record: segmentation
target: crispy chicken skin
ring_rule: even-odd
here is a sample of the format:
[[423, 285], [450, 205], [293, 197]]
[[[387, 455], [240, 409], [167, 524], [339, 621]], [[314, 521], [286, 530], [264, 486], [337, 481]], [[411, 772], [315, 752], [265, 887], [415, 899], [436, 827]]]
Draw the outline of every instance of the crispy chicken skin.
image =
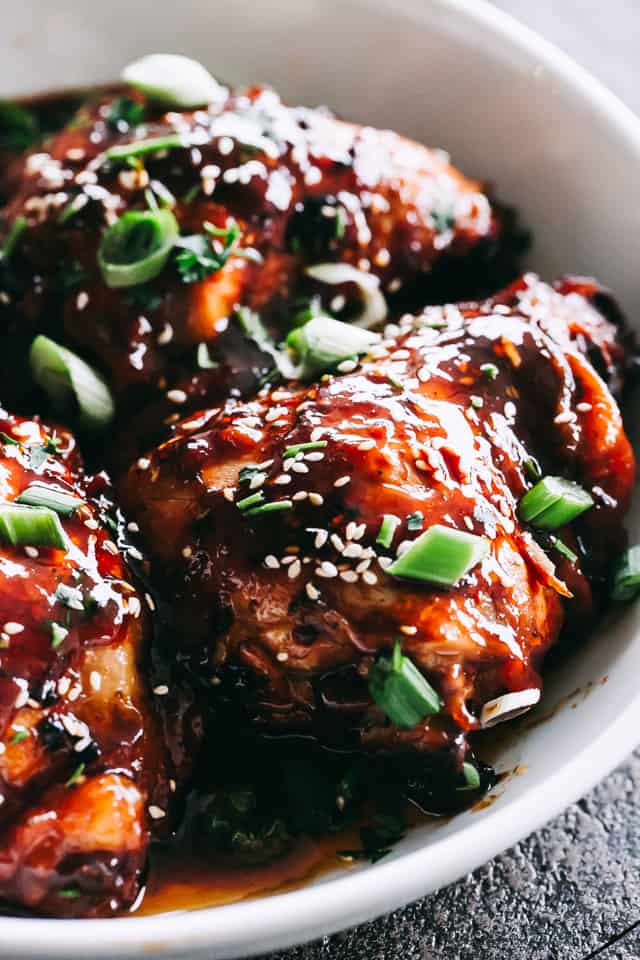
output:
[[[358, 308], [359, 292], [353, 282], [331, 287], [305, 278], [304, 266], [322, 261], [343, 261], [371, 272], [389, 299], [421, 305], [496, 289], [505, 270], [513, 275], [511, 237], [502, 213], [496, 210], [479, 184], [456, 170], [442, 151], [429, 149], [390, 132], [340, 122], [325, 110], [287, 107], [272, 90], [259, 87], [233, 93], [221, 87], [219, 100], [203, 111], [160, 114], [137, 93], [130, 95], [145, 108], [145, 127], [128, 128], [126, 123], [110, 121], [114, 95], [82, 108], [75, 121], [44, 145], [13, 164], [8, 176], [15, 190], [2, 215], [6, 228], [24, 216], [29, 226], [12, 257], [13, 286], [4, 324], [11, 334], [9, 372], [34, 332], [45, 332], [77, 350], [104, 371], [127, 413], [177, 387], [204, 404], [224, 371], [199, 370], [195, 353], [200, 342], [214, 347], [239, 304], [259, 311], [265, 323], [281, 333], [289, 328], [293, 301], [321, 293], [326, 302], [341, 294], [346, 315]], [[150, 194], [159, 183], [164, 187], [155, 197], [176, 199], [174, 210], [183, 235], [201, 232], [206, 221], [223, 228], [235, 220], [241, 231], [238, 249], [218, 271], [201, 282], [183, 283], [172, 258], [160, 276], [142, 288], [109, 289], [97, 267], [97, 249], [104, 229], [127, 210], [147, 208]], [[142, 156], [133, 168], [124, 161], [104, 161], [108, 148], [179, 132], [185, 147]], [[157, 416], [175, 413], [176, 403], [168, 400]], [[264, 369], [259, 352], [252, 358], [258, 372]], [[11, 379], [18, 394], [23, 383], [15, 376]], [[251, 363], [244, 359], [244, 378], [250, 375]]]
[[[459, 766], [467, 750], [465, 734], [478, 728], [482, 704], [507, 692], [540, 687], [540, 665], [567, 618], [584, 623], [594, 610], [593, 587], [607, 557], [625, 541], [621, 525], [634, 479], [634, 459], [613, 397], [587, 358], [588, 349], [619, 364], [623, 359], [615, 328], [581, 295], [579, 282], [565, 281], [557, 291], [529, 275], [501, 296], [482, 304], [427, 308], [419, 317], [406, 316], [363, 361], [310, 386], [292, 384], [263, 389], [252, 401], [234, 399], [177, 423], [172, 438], [131, 468], [121, 491], [148, 544], [155, 574], [175, 598], [177, 641], [222, 687], [227, 668], [245, 667], [256, 681], [246, 716], [260, 729], [310, 733], [374, 749], [409, 747], [422, 751], [453, 750]], [[490, 538], [488, 557], [451, 590], [400, 580], [385, 572], [393, 557], [423, 529], [437, 523]], [[395, 637], [445, 701], [442, 711], [407, 733], [392, 726], [368, 697], [366, 677], [374, 656], [391, 648]], [[560, 535], [579, 556], [573, 563], [518, 518], [518, 502], [531, 483], [528, 472], [534, 462], [546, 474], [563, 474], [591, 490], [596, 506]], [[402, 519], [389, 550], [375, 542], [384, 513]], [[253, 512], [237, 502], [254, 495], [253, 506], [274, 505], [273, 512]], [[286, 448], [308, 443], [321, 445], [288, 456]]]
[[168, 767], [160, 726], [152, 706], [146, 662], [149, 631], [147, 605], [130, 580], [129, 570], [102, 521], [98, 507], [104, 498], [103, 479], [84, 479], [74, 439], [66, 430], [51, 431], [36, 419], [20, 419], [0, 410], [0, 501], [10, 502], [35, 481], [76, 495], [82, 502], [74, 514], [60, 519], [70, 544], [67, 551], [46, 547], [0, 545], [0, 896], [15, 904], [55, 916], [110, 916], [128, 907], [138, 895], [154, 813], [168, 810]]

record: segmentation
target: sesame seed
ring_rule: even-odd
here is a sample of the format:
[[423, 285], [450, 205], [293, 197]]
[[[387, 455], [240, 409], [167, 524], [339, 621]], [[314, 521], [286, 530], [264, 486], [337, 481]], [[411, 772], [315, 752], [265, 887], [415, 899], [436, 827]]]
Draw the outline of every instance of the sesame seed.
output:
[[91, 744], [91, 738], [88, 736], [86, 736], [76, 742], [74, 746], [74, 752], [81, 753], [88, 748]]
[[225, 499], [230, 502], [234, 502], [235, 492], [235, 488], [231, 487], [225, 487], [222, 492]]
[[334, 482], [333, 486], [337, 488], [345, 485], [350, 483], [351, 477], [346, 475], [339, 478]]
[[571, 422], [573, 419], [573, 415], [571, 411], [567, 410], [558, 414], [554, 419], [554, 424], [562, 424]]
[[273, 555], [267, 555], [264, 559], [264, 564], [267, 568], [274, 569], [279, 569], [280, 563], [277, 558]]
[[292, 479], [288, 473], [283, 473], [274, 479], [274, 484], [282, 485], [286, 485], [290, 483]]
[[156, 608], [156, 604], [152, 597], [149, 593], [145, 593], [145, 601], [149, 609], [153, 612]]
[[336, 534], [331, 534], [330, 540], [337, 552], [342, 553], [345, 548], [344, 544], [340, 537]]
[[292, 497], [292, 501], [301, 501], [307, 499], [308, 495], [308, 491], [302, 490], [295, 493]]
[[401, 625], [399, 629], [404, 634], [408, 636], [412, 636], [418, 633], [417, 627], [410, 625]]
[[154, 805], [149, 805], [148, 810], [149, 814], [153, 820], [158, 820], [162, 819], [166, 816], [166, 812], [158, 806]]
[[87, 306], [89, 302], [89, 296], [86, 291], [82, 291], [77, 294], [76, 300], [76, 307], [78, 311], [84, 310]]
[[314, 544], [316, 549], [320, 549], [326, 544], [329, 535], [327, 530], [319, 529], [316, 533]]
[[361, 451], [366, 451], [374, 449], [377, 445], [373, 439], [363, 440], [358, 446], [357, 449]]
[[350, 359], [341, 362], [336, 368], [339, 372], [344, 373], [349, 373], [354, 371], [358, 367], [358, 362]]
[[99, 525], [98, 521], [92, 518], [88, 518], [84, 523], [85, 527], [92, 531], [98, 529]]
[[[0, 743], [0, 755], [4, 754], [6, 749], [5, 744], [1, 742]], [[4, 802], [4, 798], [3, 796], [3, 800]]]
[[322, 439], [326, 431], [325, 428], [317, 427], [310, 433], [310, 438], [312, 442], [316, 442], [321, 439]]
[[150, 466], [151, 462], [149, 458], [142, 457], [137, 460], [137, 465], [138, 469], [143, 470], [147, 470]]
[[369, 570], [365, 570], [362, 574], [362, 578], [365, 583], [369, 585], [374, 585], [378, 582], [378, 578], [374, 572]]
[[13, 621], [9, 621], [4, 624], [3, 628], [3, 632], [10, 636], [18, 634], [24, 631], [24, 625]]
[[263, 485], [266, 479], [267, 474], [260, 472], [253, 474], [250, 480], [249, 487], [250, 490], [254, 490], [257, 489]]
[[172, 389], [167, 392], [166, 396], [169, 401], [176, 404], [184, 404], [187, 400], [187, 395], [184, 390], [176, 389]]
[[371, 563], [371, 559], [367, 557], [362, 560], [358, 563], [356, 567], [356, 571], [358, 574], [362, 573], [367, 570]]
[[81, 691], [81, 687], [76, 683], [68, 692], [68, 699], [73, 702], [73, 701], [77, 700], [80, 695]]
[[415, 465], [418, 470], [423, 471], [427, 471], [429, 468], [427, 464], [424, 459], [419, 458], [415, 460]]
[[578, 403], [576, 409], [580, 412], [588, 412], [592, 410], [592, 405], [586, 402]]
[[173, 779], [169, 779], [168, 784], [169, 784], [169, 788], [171, 793], [175, 793], [177, 788], [177, 785], [175, 780]]
[[299, 462], [294, 462], [292, 468], [293, 471], [301, 474], [305, 474], [309, 473], [309, 467], [305, 463]]
[[71, 683], [70, 678], [65, 676], [60, 679], [57, 686], [58, 692], [60, 696], [64, 696], [68, 691], [70, 687]]
[[265, 422], [272, 422], [279, 419], [282, 416], [287, 414], [287, 408], [280, 406], [276, 406], [268, 411], [264, 416]]
[[107, 539], [102, 542], [102, 548], [107, 552], [114, 556], [118, 554], [118, 549], [116, 545], [113, 541]]
[[16, 698], [14, 705], [15, 709], [20, 709], [25, 706], [29, 698], [29, 694], [27, 689], [22, 689]]
[[139, 527], [137, 523], [133, 522], [129, 522], [127, 525], [127, 530], [130, 532], [135, 533], [139, 532]]
[[299, 576], [302, 570], [302, 564], [298, 558], [294, 558], [294, 562], [290, 565], [288, 571], [288, 575], [289, 579], [294, 579]]
[[89, 680], [91, 688], [96, 692], [100, 690], [101, 686], [101, 674], [97, 671], [93, 670], [90, 674]]
[[304, 459], [310, 462], [321, 462], [324, 458], [324, 454], [320, 451], [314, 451], [304, 455]]
[[153, 688], [153, 694], [160, 696], [166, 696], [169, 692], [169, 688], [166, 684], [162, 684]]
[[287, 556], [286, 555], [281, 558], [281, 564], [285, 566], [292, 564], [296, 558], [295, 555], [291, 555]]
[[285, 651], [281, 651], [276, 654], [276, 659], [280, 662], [287, 662], [289, 658], [289, 654]]
[[324, 560], [316, 571], [317, 574], [325, 578], [335, 578], [338, 574], [338, 570], [336, 566], [329, 561]]
[[398, 557], [403, 555], [410, 547], [412, 547], [414, 541], [408, 540], [404, 540], [398, 544], [396, 550], [396, 554]]
[[165, 323], [163, 330], [159, 333], [156, 339], [159, 346], [160, 345], [165, 345], [171, 342], [174, 333], [172, 325], [169, 323]]
[[308, 582], [305, 586], [305, 590], [307, 595], [310, 599], [314, 601], [318, 599], [321, 594], [312, 582]]
[[351, 570], [345, 570], [340, 573], [340, 577], [343, 581], [348, 582], [356, 582], [358, 579], [358, 575], [355, 571]]
[[351, 539], [355, 541], [362, 539], [366, 531], [366, 523], [360, 523], [362, 524], [356, 525], [355, 529], [352, 534]]
[[353, 558], [357, 558], [361, 556], [363, 552], [363, 548], [359, 543], [353, 542], [349, 542], [343, 550], [342, 552], [344, 557]]
[[319, 494], [314, 492], [309, 492], [309, 501], [314, 505], [318, 506], [324, 503], [323, 497]]
[[470, 531], [473, 531], [474, 527], [473, 521], [471, 517], [467, 516], [466, 515], [463, 519], [465, 524]]

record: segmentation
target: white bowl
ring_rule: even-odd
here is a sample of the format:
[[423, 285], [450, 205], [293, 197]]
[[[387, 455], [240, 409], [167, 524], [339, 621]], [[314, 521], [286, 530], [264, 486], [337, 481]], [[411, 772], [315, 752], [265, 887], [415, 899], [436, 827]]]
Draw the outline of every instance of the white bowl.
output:
[[[0, 87], [5, 95], [113, 79], [128, 60], [154, 50], [184, 52], [202, 60], [223, 78], [235, 81], [268, 80], [292, 101], [327, 102], [348, 118], [390, 127], [452, 152], [454, 160], [474, 175], [491, 178], [503, 198], [518, 205], [536, 237], [531, 264], [549, 278], [564, 271], [593, 273], [615, 290], [633, 323], [640, 311], [636, 240], [640, 233], [640, 122], [614, 97], [556, 49], [481, 0], [183, 0], [179, 4], [124, 0], [24, 0], [13, 7], [0, 39]], [[0, 920], [0, 958], [51, 960], [148, 957], [228, 958], [266, 952], [364, 921], [459, 878], [533, 830], [578, 797], [622, 760], [640, 740], [640, 609], [635, 606], [598, 631], [576, 657], [550, 676], [540, 713], [552, 713], [544, 723], [529, 726], [499, 750], [498, 765], [502, 770], [520, 763], [527, 772], [501, 786], [494, 804], [432, 827], [417, 828], [380, 864], [338, 871], [294, 892], [196, 912], [103, 921]], [[589, 696], [569, 697], [578, 688], [591, 691]]]

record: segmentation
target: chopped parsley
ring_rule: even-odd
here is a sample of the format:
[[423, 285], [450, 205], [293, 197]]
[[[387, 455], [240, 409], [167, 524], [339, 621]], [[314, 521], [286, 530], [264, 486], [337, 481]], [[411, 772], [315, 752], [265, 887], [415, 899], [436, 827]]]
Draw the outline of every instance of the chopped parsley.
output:
[[143, 122], [145, 110], [144, 105], [128, 97], [122, 96], [115, 99], [110, 106], [106, 119], [108, 124], [112, 127], [118, 130], [125, 128], [134, 127]]
[[86, 765], [82, 761], [75, 769], [65, 784], [65, 788], [70, 788], [78, 783], [83, 777]]
[[[176, 264], [179, 275], [184, 283], [200, 282], [224, 267], [236, 246], [241, 234], [240, 228], [234, 220], [225, 228], [219, 228], [208, 222], [203, 223], [205, 232], [181, 237], [176, 241], [176, 247], [180, 248], [176, 256]], [[211, 242], [213, 238], [221, 241], [216, 250]]]
[[21, 729], [15, 731], [15, 732], [9, 741], [11, 745], [16, 745], [22, 742], [28, 738], [29, 734], [27, 730]]

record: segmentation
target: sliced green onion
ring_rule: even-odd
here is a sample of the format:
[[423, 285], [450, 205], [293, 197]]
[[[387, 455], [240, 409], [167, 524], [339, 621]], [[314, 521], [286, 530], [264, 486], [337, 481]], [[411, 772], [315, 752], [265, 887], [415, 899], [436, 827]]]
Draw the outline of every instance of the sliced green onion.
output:
[[201, 369], [213, 369], [218, 367], [219, 363], [211, 359], [209, 351], [208, 344], [204, 342], [198, 344], [196, 358], [198, 367]]
[[411, 730], [427, 716], [439, 712], [442, 706], [442, 702], [438, 694], [416, 667], [410, 659], [402, 654], [400, 644], [396, 641], [391, 658], [381, 657], [370, 669], [368, 679], [369, 692], [374, 700], [396, 726]]
[[472, 408], [477, 409], [481, 409], [484, 404], [482, 397], [473, 394], [470, 398], [470, 404]]
[[499, 368], [495, 364], [491, 363], [485, 363], [480, 366], [480, 371], [490, 380], [495, 380], [499, 373]]
[[158, 137], [154, 137], [113, 146], [106, 150], [104, 156], [108, 161], [126, 161], [157, 152], [185, 147], [186, 145], [182, 137], [178, 133]]
[[54, 621], [50, 623], [51, 641], [51, 647], [55, 650], [60, 647], [68, 635], [69, 631], [64, 625]]
[[640, 545], [635, 545], [623, 553], [614, 570], [612, 592], [612, 600], [617, 603], [623, 604], [634, 600], [640, 593]]
[[380, 281], [376, 275], [359, 270], [349, 264], [332, 262], [315, 264], [305, 269], [306, 274], [315, 280], [332, 285], [347, 283], [355, 283], [359, 288], [363, 303], [362, 313], [352, 322], [357, 326], [368, 329], [382, 323], [386, 318], [388, 311], [385, 298], [380, 289]]
[[593, 505], [593, 498], [577, 484], [560, 477], [546, 476], [525, 494], [520, 501], [519, 512], [522, 519], [537, 527], [545, 529], [556, 529], [567, 524], [587, 510]]
[[286, 447], [283, 455], [283, 459], [295, 457], [299, 452], [320, 450], [326, 448], [328, 444], [328, 440], [321, 440], [319, 441], [302, 443]]
[[480, 774], [476, 766], [468, 762], [464, 762], [462, 765], [462, 771], [465, 781], [465, 786], [457, 788], [458, 792], [470, 791], [477, 790], [480, 786], [481, 781]]
[[15, 732], [9, 741], [11, 745], [15, 745], [20, 743], [27, 739], [29, 735], [28, 730], [20, 729]]
[[280, 501], [270, 502], [248, 510], [244, 514], [244, 516], [251, 516], [266, 513], [292, 509], [294, 503], [290, 500], [284, 500]]
[[137, 126], [143, 122], [145, 110], [144, 105], [128, 97], [117, 97], [111, 104], [106, 119], [108, 124], [113, 127], [120, 130], [122, 126], [127, 128]]
[[400, 518], [394, 515], [384, 515], [378, 534], [376, 538], [376, 543], [386, 548], [390, 547], [397, 528], [401, 522]]
[[44, 507], [35, 507], [10, 503], [0, 504], [0, 537], [15, 546], [22, 545], [49, 547], [64, 550], [68, 549], [68, 541], [60, 522], [58, 515], [53, 511]]
[[128, 211], [106, 230], [102, 237], [98, 252], [98, 263], [105, 283], [112, 288], [130, 287], [147, 282], [157, 276], [162, 270], [179, 236], [179, 227], [174, 215], [167, 209], [152, 211]]
[[241, 510], [245, 510], [248, 508], [260, 503], [264, 500], [264, 492], [260, 490], [236, 502], [236, 506]]
[[114, 415], [114, 402], [109, 389], [102, 377], [83, 360], [73, 353], [45, 336], [39, 335], [34, 339], [30, 351], [30, 366], [35, 381], [47, 394], [55, 409], [63, 415], [72, 411], [74, 404], [77, 409], [79, 425], [89, 430], [99, 430], [109, 425]]
[[14, 220], [0, 249], [0, 262], [8, 260], [11, 256], [21, 237], [27, 228], [27, 219], [23, 216], [19, 216]]
[[395, 561], [386, 571], [393, 576], [422, 581], [443, 586], [453, 586], [488, 554], [489, 546], [489, 539], [440, 525], [435, 525], [429, 528], [414, 541], [410, 548]]
[[380, 335], [322, 315], [311, 320], [303, 326], [295, 328], [288, 334], [287, 343], [298, 355], [300, 367], [299, 377], [307, 377], [333, 369], [342, 361], [356, 357], [367, 352], [369, 348], [380, 340]]
[[72, 494], [39, 482], [33, 482], [16, 498], [15, 502], [26, 505], [47, 507], [62, 516], [70, 516], [83, 504], [83, 500]]
[[85, 768], [85, 763], [80, 763], [75, 769], [65, 784], [65, 787], [68, 788], [72, 787], [80, 781], [84, 774]]
[[77, 899], [82, 896], [81, 891], [77, 888], [71, 887], [63, 888], [58, 891], [58, 896], [65, 899]]
[[63, 225], [71, 219], [85, 207], [89, 201], [88, 195], [84, 193], [80, 193], [65, 205], [58, 216], [57, 221], [58, 225]]
[[57, 587], [55, 593], [55, 600], [59, 602], [69, 609], [80, 611], [85, 610], [82, 591], [78, 588], [61, 582]]
[[224, 96], [225, 91], [202, 64], [185, 56], [169, 54], [150, 54], [130, 64], [122, 71], [121, 77], [124, 82], [143, 92], [153, 99], [164, 104], [185, 109], [206, 105], [220, 100]]
[[575, 563], [578, 559], [577, 554], [566, 545], [560, 538], [551, 535], [550, 539], [553, 546], [560, 554], [572, 563]]
[[537, 461], [533, 458], [529, 458], [528, 460], [524, 461], [523, 466], [524, 473], [532, 482], [536, 482], [542, 478], [542, 470]]

